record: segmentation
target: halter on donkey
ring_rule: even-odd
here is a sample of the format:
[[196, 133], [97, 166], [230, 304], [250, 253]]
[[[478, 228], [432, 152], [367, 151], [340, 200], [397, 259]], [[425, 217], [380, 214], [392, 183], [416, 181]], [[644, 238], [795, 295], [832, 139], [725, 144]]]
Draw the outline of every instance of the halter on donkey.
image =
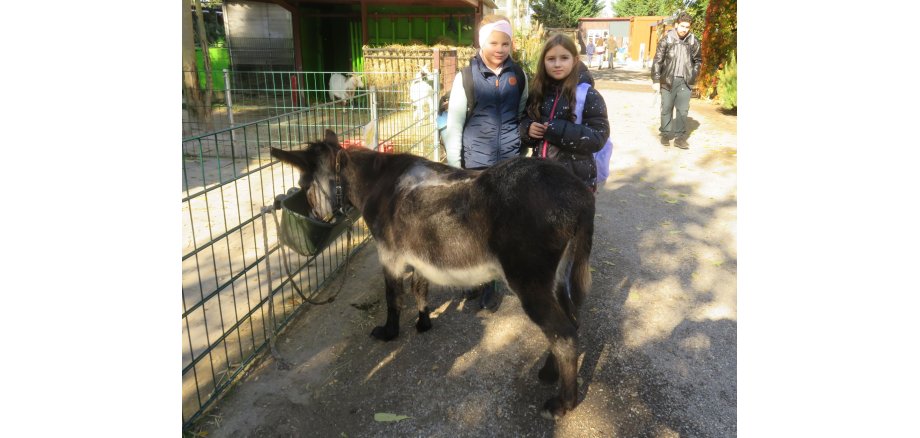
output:
[[[372, 336], [388, 342], [399, 335], [400, 296], [404, 293], [402, 279], [408, 273], [414, 273], [412, 286], [419, 314], [416, 329], [421, 333], [432, 328], [427, 304], [428, 282], [443, 286], [470, 287], [492, 280], [502, 280], [519, 297], [524, 311], [542, 330], [550, 342], [549, 354], [538, 376], [546, 382], [560, 381], [560, 394], [544, 403], [542, 415], [558, 419], [577, 405], [577, 344], [578, 310], [591, 284], [589, 261], [593, 235], [594, 195], [577, 177], [555, 162], [517, 157], [480, 172], [458, 169], [408, 154], [386, 154], [364, 149], [342, 149], [335, 133], [327, 129], [325, 141], [312, 143], [303, 151], [288, 151], [272, 148], [271, 155], [300, 169], [300, 185], [307, 193], [313, 213], [321, 218], [347, 203], [359, 209], [376, 243], [386, 283], [387, 318], [384, 324], [373, 329]], [[344, 194], [337, 203], [335, 193]]]

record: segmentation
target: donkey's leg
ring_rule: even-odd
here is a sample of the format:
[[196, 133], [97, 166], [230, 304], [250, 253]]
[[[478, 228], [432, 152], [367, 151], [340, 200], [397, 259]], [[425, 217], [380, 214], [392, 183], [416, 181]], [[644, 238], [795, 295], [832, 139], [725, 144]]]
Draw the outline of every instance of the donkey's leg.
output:
[[[555, 284], [554, 295], [571, 321], [574, 315], [576, 318], [579, 306], [574, 304], [571, 298], [572, 294], [572, 289], [569, 281]], [[538, 378], [545, 383], [554, 383], [558, 380], [559, 374], [559, 368], [556, 358], [551, 349], [545, 362], [538, 374]], [[567, 279], [571, 274], [571, 268], [566, 266], [565, 275]]]
[[417, 332], [424, 332], [429, 330], [432, 326], [430, 319], [430, 310], [427, 304], [427, 300], [429, 285], [427, 280], [416, 272], [412, 274], [411, 287], [415, 297], [418, 311], [418, 320], [416, 326]]
[[[558, 378], [560, 382], [560, 389], [559, 396], [550, 399], [545, 402], [541, 415], [547, 418], [557, 419], [562, 417], [565, 413], [574, 409], [577, 404], [577, 362], [578, 358], [577, 343], [577, 328], [560, 312], [560, 316], [566, 319], [558, 321], [560, 326], [552, 336], [550, 350], [555, 359], [558, 371]], [[545, 331], [549, 335], [549, 331]]]
[[528, 315], [542, 330], [550, 342], [550, 354], [540, 373], [540, 379], [547, 380], [557, 375], [560, 382], [560, 394], [546, 401], [541, 414], [545, 417], [555, 419], [560, 418], [577, 405], [577, 328], [557, 301], [548, 285], [533, 287], [527, 292], [519, 294], [524, 310]]
[[539, 380], [545, 383], [554, 383], [558, 380], [559, 374], [557, 361], [554, 354], [550, 351], [543, 366], [538, 373]]
[[389, 341], [397, 337], [399, 333], [399, 318], [402, 296], [404, 291], [402, 277], [392, 275], [384, 268], [384, 275], [386, 291], [387, 317], [385, 324], [374, 328], [371, 333], [372, 337], [385, 341]]
[[[582, 224], [576, 235], [576, 239], [572, 240], [560, 264], [561, 271], [557, 272], [556, 282], [554, 293], [563, 310], [575, 326], [577, 331], [579, 309], [591, 285], [591, 278], [589, 261], [591, 246], [591, 237], [593, 233], [593, 223]], [[559, 367], [555, 356], [551, 350], [545, 363], [538, 374], [540, 380], [549, 383], [555, 382], [559, 375]], [[558, 278], [558, 274], [562, 274], [562, 278]], [[567, 261], [571, 257], [571, 264]]]

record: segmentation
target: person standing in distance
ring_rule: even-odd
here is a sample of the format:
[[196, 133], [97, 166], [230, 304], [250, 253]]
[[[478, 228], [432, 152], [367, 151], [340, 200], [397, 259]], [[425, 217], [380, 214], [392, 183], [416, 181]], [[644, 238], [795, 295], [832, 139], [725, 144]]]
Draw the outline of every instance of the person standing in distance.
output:
[[[483, 18], [478, 34], [480, 50], [470, 61], [470, 66], [457, 72], [450, 93], [444, 138], [447, 165], [468, 169], [481, 170], [522, 154], [521, 141], [518, 131], [518, 124], [527, 102], [527, 79], [521, 67], [510, 57], [512, 49], [512, 28], [508, 19], [500, 15], [490, 15]], [[480, 307], [495, 311], [501, 303], [501, 295], [495, 291], [496, 282], [489, 282], [467, 292], [468, 298], [480, 297]], [[472, 102], [468, 102], [463, 80], [468, 73], [471, 79]]]
[[670, 30], [659, 40], [652, 66], [652, 85], [654, 90], [661, 93], [661, 109], [660, 140], [662, 145], [669, 146], [671, 138], [675, 139], [674, 146], [683, 149], [688, 149], [686, 125], [692, 86], [694, 86], [701, 67], [701, 44], [691, 32], [692, 18], [688, 13], [681, 13], [676, 20], [676, 28]]
[[593, 40], [594, 39], [589, 39], [588, 43], [585, 49], [585, 52], [587, 56], [587, 66], [590, 68], [595, 50], [595, 46]]

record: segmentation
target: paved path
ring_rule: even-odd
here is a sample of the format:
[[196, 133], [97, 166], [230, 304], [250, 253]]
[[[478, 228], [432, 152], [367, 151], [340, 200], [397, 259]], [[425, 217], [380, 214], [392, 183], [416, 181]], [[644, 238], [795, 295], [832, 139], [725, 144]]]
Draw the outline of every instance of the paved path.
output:
[[[352, 262], [342, 294], [333, 304], [304, 311], [278, 339], [278, 349], [291, 368], [282, 367], [270, 355], [222, 400], [203, 426], [211, 437], [264, 436], [414, 436], [437, 437], [478, 436], [640, 437], [733, 436], [737, 434], [736, 403], [736, 229], [735, 118], [695, 99], [690, 110], [692, 132], [689, 151], [662, 147], [655, 136], [658, 113], [645, 71], [598, 72], [598, 86], [607, 103], [615, 141], [611, 179], [598, 194], [592, 262], [594, 285], [581, 313], [580, 407], [557, 423], [542, 418], [537, 411], [545, 399], [557, 393], [555, 387], [540, 385], [535, 377], [547, 345], [540, 331], [525, 317], [515, 296], [507, 294], [497, 313], [477, 312], [454, 291], [433, 289], [431, 294], [433, 329], [425, 334], [415, 333], [412, 298], [407, 298], [400, 337], [389, 344], [372, 341], [367, 333], [384, 319], [383, 282], [373, 242]], [[375, 422], [373, 415], [382, 411], [411, 417], [394, 423]]]

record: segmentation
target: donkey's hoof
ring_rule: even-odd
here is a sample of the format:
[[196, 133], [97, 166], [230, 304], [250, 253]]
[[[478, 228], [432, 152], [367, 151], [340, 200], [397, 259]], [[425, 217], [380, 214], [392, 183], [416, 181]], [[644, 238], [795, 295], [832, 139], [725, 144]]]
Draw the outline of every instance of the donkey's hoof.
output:
[[430, 320], [431, 319], [425, 318], [426, 319], [419, 318], [418, 322], [417, 320], [416, 328], [419, 333], [425, 332], [431, 329], [432, 328], [432, 324]]
[[559, 420], [566, 414], [567, 410], [563, 405], [559, 397], [555, 397], [546, 401], [541, 412], [541, 416], [547, 419], [554, 420]]
[[558, 370], [553, 362], [551, 366], [548, 362], [538, 373], [538, 378], [541, 382], [549, 384], [553, 384], [557, 382], [559, 377]]
[[387, 330], [385, 326], [377, 326], [372, 330], [371, 335], [373, 338], [384, 341], [389, 341], [395, 339], [398, 335], [398, 330], [391, 333]]

